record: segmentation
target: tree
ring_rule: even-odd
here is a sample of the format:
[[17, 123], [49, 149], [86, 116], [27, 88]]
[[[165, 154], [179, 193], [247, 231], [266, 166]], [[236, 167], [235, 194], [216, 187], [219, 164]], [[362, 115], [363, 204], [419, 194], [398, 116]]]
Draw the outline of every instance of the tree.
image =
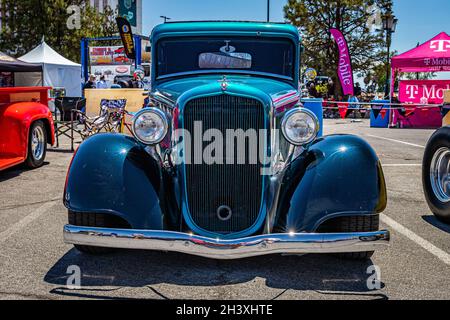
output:
[[[111, 36], [117, 33], [117, 28], [114, 19], [115, 13], [111, 8], [107, 7], [104, 13], [99, 13], [87, 3], [90, 1], [78, 0], [1, 0], [1, 11], [9, 13], [2, 19], [2, 28], [0, 31], [0, 50], [15, 56], [20, 56], [26, 53], [38, 45], [43, 37], [48, 44], [61, 54], [67, 58], [79, 62], [80, 60], [80, 40], [84, 37], [96, 37]], [[79, 15], [80, 28], [69, 29], [68, 24], [68, 20], [74, 13], [68, 11], [69, 6], [73, 5], [77, 6]]]
[[335, 28], [340, 30], [348, 41], [350, 55], [351, 55], [354, 72], [366, 76], [375, 66], [385, 63], [386, 58], [385, 41], [382, 30], [374, 30], [371, 24], [377, 13], [381, 15], [392, 6], [392, 0], [289, 0], [284, 9], [286, 19], [299, 28], [303, 35], [303, 44], [305, 48], [303, 56], [303, 63], [317, 70], [319, 74], [331, 76], [334, 80], [338, 80], [337, 67], [339, 55], [334, 41], [328, 29]]
[[377, 62], [372, 66], [370, 70], [358, 74], [359, 77], [363, 77], [367, 88], [367, 91], [372, 93], [379, 92], [384, 92], [386, 83], [386, 72], [389, 68], [390, 71], [390, 62], [392, 58], [397, 55], [396, 51], [390, 53], [389, 64], [386, 58], [381, 62]]
[[437, 76], [436, 73], [430, 72], [420, 72], [418, 73], [404, 73], [400, 74], [400, 78], [404, 78], [408, 80], [430, 80], [436, 77]]

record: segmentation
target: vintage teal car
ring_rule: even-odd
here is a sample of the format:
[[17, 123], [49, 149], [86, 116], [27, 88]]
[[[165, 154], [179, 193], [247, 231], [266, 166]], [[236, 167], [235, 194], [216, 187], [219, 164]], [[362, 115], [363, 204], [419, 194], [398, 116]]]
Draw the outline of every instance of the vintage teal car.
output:
[[171, 251], [217, 259], [233, 259], [272, 254], [335, 253], [345, 258], [369, 259], [374, 251], [388, 247], [390, 235], [388, 231], [379, 231], [379, 215], [386, 207], [387, 197], [383, 172], [377, 155], [367, 143], [358, 137], [345, 135], [319, 136], [320, 122], [317, 115], [301, 105], [298, 92], [301, 48], [300, 35], [295, 27], [285, 24], [242, 22], [185, 22], [164, 24], [155, 28], [152, 34], [152, 87], [149, 106], [134, 116], [133, 136], [102, 134], [89, 139], [80, 146], [71, 163], [63, 199], [69, 213], [69, 224], [64, 229], [64, 240], [84, 253], [107, 253], [115, 248]]

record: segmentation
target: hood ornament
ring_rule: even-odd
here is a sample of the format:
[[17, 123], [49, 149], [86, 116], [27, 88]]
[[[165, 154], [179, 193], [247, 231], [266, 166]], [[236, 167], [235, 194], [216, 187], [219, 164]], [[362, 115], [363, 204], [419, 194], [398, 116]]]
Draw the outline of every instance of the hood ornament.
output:
[[223, 80], [218, 81], [221, 82], [221, 87], [223, 91], [226, 91], [228, 87], [228, 81], [226, 76], [224, 75], [222, 79]]

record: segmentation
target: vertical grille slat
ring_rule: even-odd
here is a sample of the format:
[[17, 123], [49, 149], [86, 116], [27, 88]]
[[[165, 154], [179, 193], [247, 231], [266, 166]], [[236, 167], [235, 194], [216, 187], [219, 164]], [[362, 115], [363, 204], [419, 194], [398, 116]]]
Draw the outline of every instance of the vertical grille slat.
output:
[[[256, 165], [249, 162], [250, 159], [248, 141], [246, 145], [245, 164], [238, 164], [238, 154], [236, 145], [234, 155], [234, 164], [227, 166], [226, 157], [226, 129], [236, 130], [241, 129], [245, 132], [250, 129], [254, 129], [258, 134], [257, 151], [260, 147], [259, 130], [264, 128], [264, 107], [258, 100], [242, 97], [237, 97], [223, 94], [218, 96], [201, 98], [190, 101], [184, 108], [184, 129], [190, 132], [193, 145], [196, 138], [194, 134], [194, 122], [202, 122], [203, 133], [210, 129], [216, 129], [222, 132], [224, 139], [223, 164], [208, 165], [203, 162], [199, 164], [194, 163], [194, 153], [200, 151], [190, 148], [192, 163], [186, 165], [187, 202], [192, 219], [198, 227], [204, 230], [221, 234], [240, 232], [248, 229], [255, 224], [260, 213], [263, 182], [263, 177], [261, 173], [262, 166], [258, 160]], [[233, 213], [232, 218], [227, 221], [220, 220], [217, 215], [217, 209], [222, 206], [229, 206]], [[210, 143], [204, 141], [201, 153]]]

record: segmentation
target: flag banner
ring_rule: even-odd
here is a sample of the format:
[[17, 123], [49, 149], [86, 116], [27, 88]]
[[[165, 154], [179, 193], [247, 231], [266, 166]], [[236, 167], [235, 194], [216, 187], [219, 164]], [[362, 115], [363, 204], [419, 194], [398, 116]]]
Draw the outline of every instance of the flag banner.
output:
[[340, 80], [344, 95], [354, 95], [354, 82], [352, 66], [351, 59], [349, 51], [347, 42], [345, 38], [341, 32], [337, 29], [330, 29], [330, 32], [337, 44], [339, 52], [338, 75]]
[[130, 23], [129, 24], [128, 20], [122, 17], [117, 17], [116, 20], [124, 47], [126, 56], [130, 59], [135, 60], [136, 60], [136, 52], [133, 35]]
[[447, 115], [450, 111], [450, 104], [444, 104], [442, 108], [442, 111], [441, 112], [443, 117], [446, 117]]
[[346, 119], [347, 118], [349, 113], [352, 110], [349, 110], [349, 104], [347, 103], [341, 103], [343, 104], [338, 104], [339, 112], [340, 115], [342, 119]]
[[375, 119], [377, 119], [383, 109], [383, 106], [381, 105], [375, 105], [373, 106], [372, 107], [372, 111], [374, 115]]
[[137, 1], [135, 0], [119, 0], [118, 11], [119, 9], [119, 16], [127, 18], [127, 19], [133, 27], [137, 27]]

